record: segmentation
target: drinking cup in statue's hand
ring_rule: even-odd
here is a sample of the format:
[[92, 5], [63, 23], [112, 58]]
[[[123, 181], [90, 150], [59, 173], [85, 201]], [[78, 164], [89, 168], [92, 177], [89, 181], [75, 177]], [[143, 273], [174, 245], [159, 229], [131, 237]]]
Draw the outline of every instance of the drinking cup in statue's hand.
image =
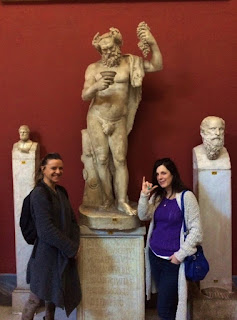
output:
[[109, 76], [102, 77], [104, 78], [102, 79], [106, 80], [106, 82], [110, 85], [112, 85], [114, 82], [114, 78]]
[[116, 72], [114, 71], [103, 71], [99, 73], [103, 76], [102, 77], [108, 76], [114, 78], [116, 74]]
[[100, 73], [104, 79], [105, 80], [109, 81], [109, 85], [113, 84], [114, 82], [114, 78], [116, 74], [116, 72], [114, 71], [104, 71], [100, 72]]

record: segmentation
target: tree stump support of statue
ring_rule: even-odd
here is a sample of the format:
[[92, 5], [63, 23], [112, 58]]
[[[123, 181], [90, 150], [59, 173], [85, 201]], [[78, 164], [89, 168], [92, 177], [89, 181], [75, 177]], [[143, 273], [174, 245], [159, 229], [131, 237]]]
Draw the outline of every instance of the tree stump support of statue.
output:
[[20, 137], [20, 141], [14, 144], [12, 152], [12, 164], [13, 180], [14, 202], [15, 237], [16, 259], [17, 286], [12, 295], [12, 309], [13, 313], [20, 313], [24, 306], [25, 302], [28, 298], [29, 292], [29, 286], [26, 282], [26, 271], [27, 265], [33, 246], [27, 244], [22, 235], [19, 224], [22, 205], [24, 199], [34, 187], [35, 171], [40, 159], [38, 143], [29, 140], [30, 129], [26, 125], [20, 127], [19, 131]]
[[211, 116], [204, 119], [201, 125], [201, 135], [204, 143], [193, 149], [193, 188], [199, 202], [203, 231], [203, 246], [206, 257], [210, 265], [210, 270], [205, 279], [200, 282], [200, 290], [193, 299], [192, 305], [193, 320], [208, 319], [236, 319], [237, 305], [237, 292], [233, 292], [232, 287], [232, 237], [231, 214], [231, 167], [229, 155], [224, 145], [224, 134], [225, 124], [224, 120], [218, 117]]

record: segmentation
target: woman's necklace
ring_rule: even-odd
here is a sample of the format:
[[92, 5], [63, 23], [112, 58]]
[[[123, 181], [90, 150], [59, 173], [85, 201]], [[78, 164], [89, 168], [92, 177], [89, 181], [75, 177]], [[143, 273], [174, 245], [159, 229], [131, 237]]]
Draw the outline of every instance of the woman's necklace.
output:
[[170, 199], [171, 200], [170, 198], [173, 196], [173, 191], [169, 196], [164, 198], [165, 202], [164, 200], [164, 205], [162, 206], [166, 207]]

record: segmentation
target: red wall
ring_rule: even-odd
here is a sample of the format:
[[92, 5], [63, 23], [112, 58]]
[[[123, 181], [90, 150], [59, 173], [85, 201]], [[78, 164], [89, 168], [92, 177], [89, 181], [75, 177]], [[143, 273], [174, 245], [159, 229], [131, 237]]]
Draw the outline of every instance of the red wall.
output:
[[[137, 114], [134, 128], [129, 138], [128, 166], [130, 174], [129, 193], [130, 199], [136, 200], [139, 194], [142, 175], [150, 176], [153, 161], [158, 157], [171, 156], [177, 163], [184, 181], [190, 186], [192, 185], [192, 148], [200, 143], [199, 126], [202, 119], [209, 114], [223, 117], [226, 121], [226, 145], [231, 157], [233, 169], [233, 195], [236, 194], [237, 175], [236, 126], [236, 108], [237, 43], [236, 39], [237, 21], [236, 17], [237, 1], [131, 2], [97, 3], [20, 4], [0, 5], [0, 93], [1, 109], [0, 126], [1, 130], [0, 175], [2, 182], [0, 188], [0, 273], [15, 273], [14, 223], [11, 165], [11, 151], [13, 143], [18, 140], [17, 130], [21, 124], [28, 124], [32, 131], [32, 138], [40, 143], [42, 156], [47, 152], [56, 151], [62, 154], [65, 164], [65, 175], [63, 183], [68, 189], [75, 211], [81, 202], [83, 189], [81, 154], [81, 129], [85, 128], [88, 103], [82, 102], [81, 93], [84, 80], [84, 72], [89, 63], [93, 62], [100, 57], [91, 44], [92, 38], [97, 31], [104, 33], [112, 26], [119, 28], [124, 38], [123, 51], [140, 55], [137, 45], [136, 32], [137, 23], [144, 20], [149, 24], [160, 46], [164, 60], [164, 71], [146, 75], [143, 88], [143, 99]], [[233, 234], [233, 274], [237, 274], [237, 235]], [[233, 231], [237, 224], [237, 197], [233, 201]]]

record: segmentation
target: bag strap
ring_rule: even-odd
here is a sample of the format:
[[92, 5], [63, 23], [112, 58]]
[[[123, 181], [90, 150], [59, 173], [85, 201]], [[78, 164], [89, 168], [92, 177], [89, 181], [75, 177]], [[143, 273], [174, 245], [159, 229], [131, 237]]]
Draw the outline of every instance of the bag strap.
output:
[[181, 195], [181, 209], [183, 218], [183, 222], [184, 236], [184, 241], [186, 238], [187, 234], [187, 230], [186, 225], [184, 211], [185, 213], [184, 200], [184, 195], [187, 191], [188, 190], [184, 190]]

